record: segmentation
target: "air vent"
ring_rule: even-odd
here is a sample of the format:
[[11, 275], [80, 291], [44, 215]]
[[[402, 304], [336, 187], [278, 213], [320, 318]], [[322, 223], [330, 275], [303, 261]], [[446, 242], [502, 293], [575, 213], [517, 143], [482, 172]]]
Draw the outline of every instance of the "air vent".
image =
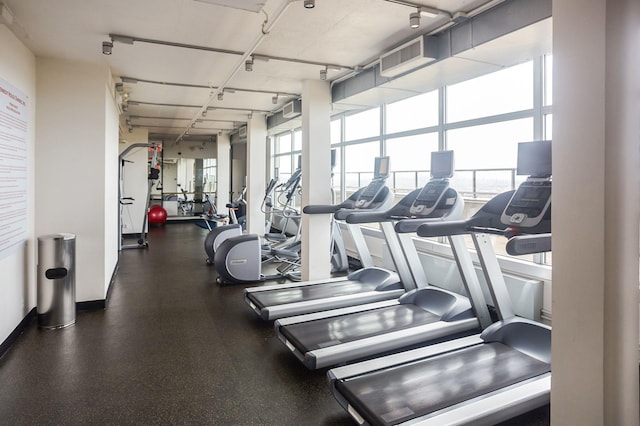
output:
[[238, 136], [241, 138], [246, 138], [247, 136], [247, 126], [243, 126], [239, 128], [238, 132]]
[[429, 36], [422, 36], [403, 45], [385, 54], [380, 57], [380, 75], [384, 77], [393, 77], [406, 72], [433, 61], [437, 59], [436, 51], [437, 51], [434, 38]]
[[294, 100], [284, 105], [283, 108], [282, 112], [283, 118], [294, 118], [300, 115], [301, 113], [301, 101], [299, 100]]

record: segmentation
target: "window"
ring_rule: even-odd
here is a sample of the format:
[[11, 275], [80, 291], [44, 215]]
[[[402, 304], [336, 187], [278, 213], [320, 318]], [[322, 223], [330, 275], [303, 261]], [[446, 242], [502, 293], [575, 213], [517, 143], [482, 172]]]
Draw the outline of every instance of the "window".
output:
[[216, 191], [216, 169], [217, 159], [213, 158], [204, 158], [203, 161], [203, 182], [204, 186], [203, 191], [206, 193], [212, 193]]
[[548, 55], [544, 57], [544, 68], [545, 66], [544, 75], [544, 105], [547, 106], [552, 105], [553, 95], [552, 85], [553, 57], [552, 55]]
[[293, 151], [301, 151], [302, 149], [302, 131], [298, 129], [299, 130], [294, 131], [293, 144]]
[[388, 134], [435, 126], [438, 124], [438, 90], [416, 96], [386, 105], [386, 133]]
[[438, 150], [438, 137], [437, 133], [427, 133], [413, 136], [389, 139], [386, 142], [386, 153], [390, 158], [390, 169], [392, 173], [393, 185], [396, 192], [408, 193], [409, 191], [425, 184], [429, 180], [429, 175], [431, 152]]
[[345, 131], [345, 141], [350, 141], [378, 136], [380, 135], [380, 108], [374, 108], [369, 110], [346, 116], [344, 121]]
[[528, 118], [475, 126], [447, 131], [447, 148], [454, 151], [456, 172], [450, 183], [459, 191], [469, 196], [487, 198], [493, 195], [513, 188], [513, 183], [517, 184], [523, 180], [516, 177], [515, 172], [518, 142], [525, 142], [533, 140], [533, 118]]
[[449, 123], [496, 115], [510, 112], [533, 109], [533, 62], [527, 62], [512, 67], [453, 85], [447, 88], [447, 122]]
[[380, 155], [380, 145], [378, 141], [344, 146], [345, 164], [345, 197], [350, 195], [360, 187], [368, 184], [371, 180], [373, 176], [374, 164], [374, 159]]

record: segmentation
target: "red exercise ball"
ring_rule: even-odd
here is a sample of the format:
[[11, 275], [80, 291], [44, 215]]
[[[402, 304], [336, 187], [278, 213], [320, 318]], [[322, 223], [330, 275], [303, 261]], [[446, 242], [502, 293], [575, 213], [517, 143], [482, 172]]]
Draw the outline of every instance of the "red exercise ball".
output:
[[148, 213], [148, 220], [150, 224], [160, 225], [165, 223], [167, 219], [167, 212], [162, 206], [158, 205], [154, 205], [149, 208]]

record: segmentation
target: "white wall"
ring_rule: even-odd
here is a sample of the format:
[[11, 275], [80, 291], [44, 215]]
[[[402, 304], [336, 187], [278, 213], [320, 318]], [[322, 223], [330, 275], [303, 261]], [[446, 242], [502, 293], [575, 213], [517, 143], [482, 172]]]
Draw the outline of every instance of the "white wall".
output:
[[107, 200], [117, 191], [117, 182], [114, 178], [117, 154], [117, 121], [114, 126], [114, 111], [107, 111], [110, 97], [105, 94], [105, 86], [110, 84], [109, 72], [104, 65], [75, 62], [57, 59], [37, 58], [38, 118], [36, 125], [38, 144], [35, 157], [36, 169], [36, 235], [64, 232], [76, 233], [76, 301], [104, 300], [106, 295], [105, 283], [113, 274], [114, 258], [112, 233], [117, 234], [117, 227], [114, 223], [113, 202]]
[[115, 99], [112, 79], [109, 74], [104, 88], [105, 94], [105, 123], [104, 146], [104, 201], [105, 205], [104, 214], [104, 246], [105, 250], [104, 263], [104, 295], [107, 293], [112, 275], [118, 262], [118, 235], [117, 231], [119, 210], [118, 189], [117, 185], [118, 179], [118, 153], [119, 137], [118, 133], [119, 113]]
[[34, 234], [34, 163], [36, 107], [36, 58], [13, 34], [5, 25], [0, 25], [0, 77], [27, 95], [29, 99], [28, 142], [28, 216], [27, 222], [28, 228], [26, 246], [0, 261], [0, 342], [4, 341], [31, 309], [35, 307], [35, 256], [36, 246]]

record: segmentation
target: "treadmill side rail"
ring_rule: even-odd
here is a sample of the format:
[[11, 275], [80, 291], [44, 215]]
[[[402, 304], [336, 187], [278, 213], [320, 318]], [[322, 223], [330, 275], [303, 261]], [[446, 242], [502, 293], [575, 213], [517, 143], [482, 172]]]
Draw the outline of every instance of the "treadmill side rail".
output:
[[544, 405], [550, 403], [551, 373], [547, 373], [536, 378], [508, 387], [487, 395], [462, 403], [438, 413], [432, 413], [427, 417], [414, 419], [400, 424], [407, 425], [434, 426], [451, 426], [458, 425], [489, 426], [509, 419]]
[[418, 359], [437, 355], [463, 348], [483, 343], [479, 334], [457, 339], [415, 349], [385, 356], [348, 365], [331, 369], [326, 373], [331, 382], [344, 379], [388, 367], [391, 367], [414, 361]]

